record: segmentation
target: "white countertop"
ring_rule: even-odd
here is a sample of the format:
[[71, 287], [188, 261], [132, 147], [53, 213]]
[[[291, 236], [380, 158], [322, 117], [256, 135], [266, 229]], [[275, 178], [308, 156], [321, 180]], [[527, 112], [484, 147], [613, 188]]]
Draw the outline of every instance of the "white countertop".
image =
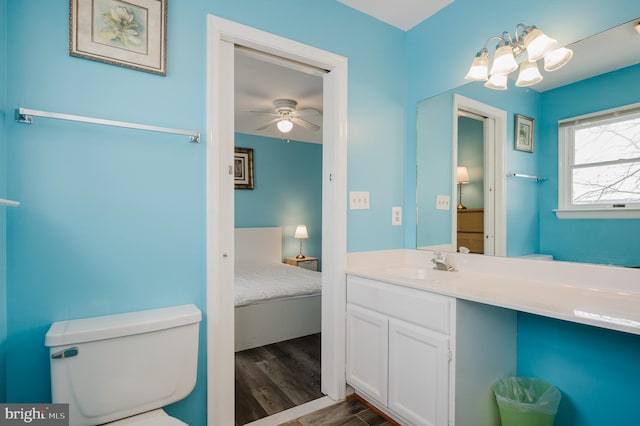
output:
[[430, 259], [434, 257], [432, 252], [412, 250], [390, 250], [372, 252], [352, 253], [347, 256], [347, 274], [374, 279], [458, 298], [569, 321], [591, 325], [640, 335], [640, 270], [636, 269], [576, 263], [512, 258], [503, 258], [469, 254], [445, 253], [446, 258], [458, 271], [454, 272], [434, 270]]

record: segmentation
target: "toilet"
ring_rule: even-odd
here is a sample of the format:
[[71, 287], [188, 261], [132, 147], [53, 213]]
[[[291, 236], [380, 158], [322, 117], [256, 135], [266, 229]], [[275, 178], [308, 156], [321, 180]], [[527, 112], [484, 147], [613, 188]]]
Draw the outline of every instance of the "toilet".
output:
[[191, 393], [196, 383], [199, 329], [202, 313], [195, 305], [182, 305], [172, 307], [89, 318], [55, 322], [50, 327], [45, 338], [45, 344], [50, 350], [52, 403], [69, 403], [69, 426], [91, 426], [108, 424], [112, 426], [189, 426], [168, 414], [161, 408], [182, 399]]

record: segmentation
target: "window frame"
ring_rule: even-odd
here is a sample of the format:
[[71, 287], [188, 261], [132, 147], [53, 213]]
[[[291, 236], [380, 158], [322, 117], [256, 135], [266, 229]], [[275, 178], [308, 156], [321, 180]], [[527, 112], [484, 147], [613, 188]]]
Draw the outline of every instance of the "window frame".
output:
[[585, 124], [602, 122], [621, 117], [621, 118], [640, 113], [640, 102], [629, 105], [623, 106], [558, 121], [558, 209], [553, 210], [559, 219], [627, 219], [640, 218], [640, 202], [632, 203], [623, 207], [615, 207], [611, 204], [572, 204], [572, 174], [574, 162], [574, 131]]

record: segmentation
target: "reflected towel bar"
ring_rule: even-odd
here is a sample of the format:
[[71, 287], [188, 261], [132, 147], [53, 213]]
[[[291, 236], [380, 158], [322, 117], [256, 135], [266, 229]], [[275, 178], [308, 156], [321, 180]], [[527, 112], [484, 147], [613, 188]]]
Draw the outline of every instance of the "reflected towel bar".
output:
[[42, 111], [28, 109], [20, 107], [16, 111], [16, 121], [22, 123], [33, 124], [33, 117], [36, 116], [40, 117], [73, 121], [111, 126], [137, 129], [142, 130], [174, 134], [185, 135], [190, 137], [190, 141], [194, 143], [200, 143], [200, 133], [191, 131], [176, 129], [141, 124], [118, 121], [94, 118], [75, 115], [64, 114]]
[[548, 178], [524, 174], [514, 173], [509, 173], [508, 172], [507, 177], [517, 177], [531, 179], [535, 180], [536, 182], [540, 182], [545, 180]]
[[7, 206], [16, 207], [20, 205], [21, 204], [17, 201], [10, 200], [2, 198], [0, 198], [0, 206]]

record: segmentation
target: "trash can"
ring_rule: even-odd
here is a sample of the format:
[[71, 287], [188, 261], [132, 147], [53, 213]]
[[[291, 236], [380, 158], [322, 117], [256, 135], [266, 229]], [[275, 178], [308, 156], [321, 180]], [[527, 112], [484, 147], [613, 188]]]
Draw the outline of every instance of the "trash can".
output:
[[550, 384], [534, 378], [512, 376], [501, 380], [494, 384], [493, 388], [499, 408], [502, 426], [553, 426], [558, 407], [561, 399], [561, 395], [557, 388]]

